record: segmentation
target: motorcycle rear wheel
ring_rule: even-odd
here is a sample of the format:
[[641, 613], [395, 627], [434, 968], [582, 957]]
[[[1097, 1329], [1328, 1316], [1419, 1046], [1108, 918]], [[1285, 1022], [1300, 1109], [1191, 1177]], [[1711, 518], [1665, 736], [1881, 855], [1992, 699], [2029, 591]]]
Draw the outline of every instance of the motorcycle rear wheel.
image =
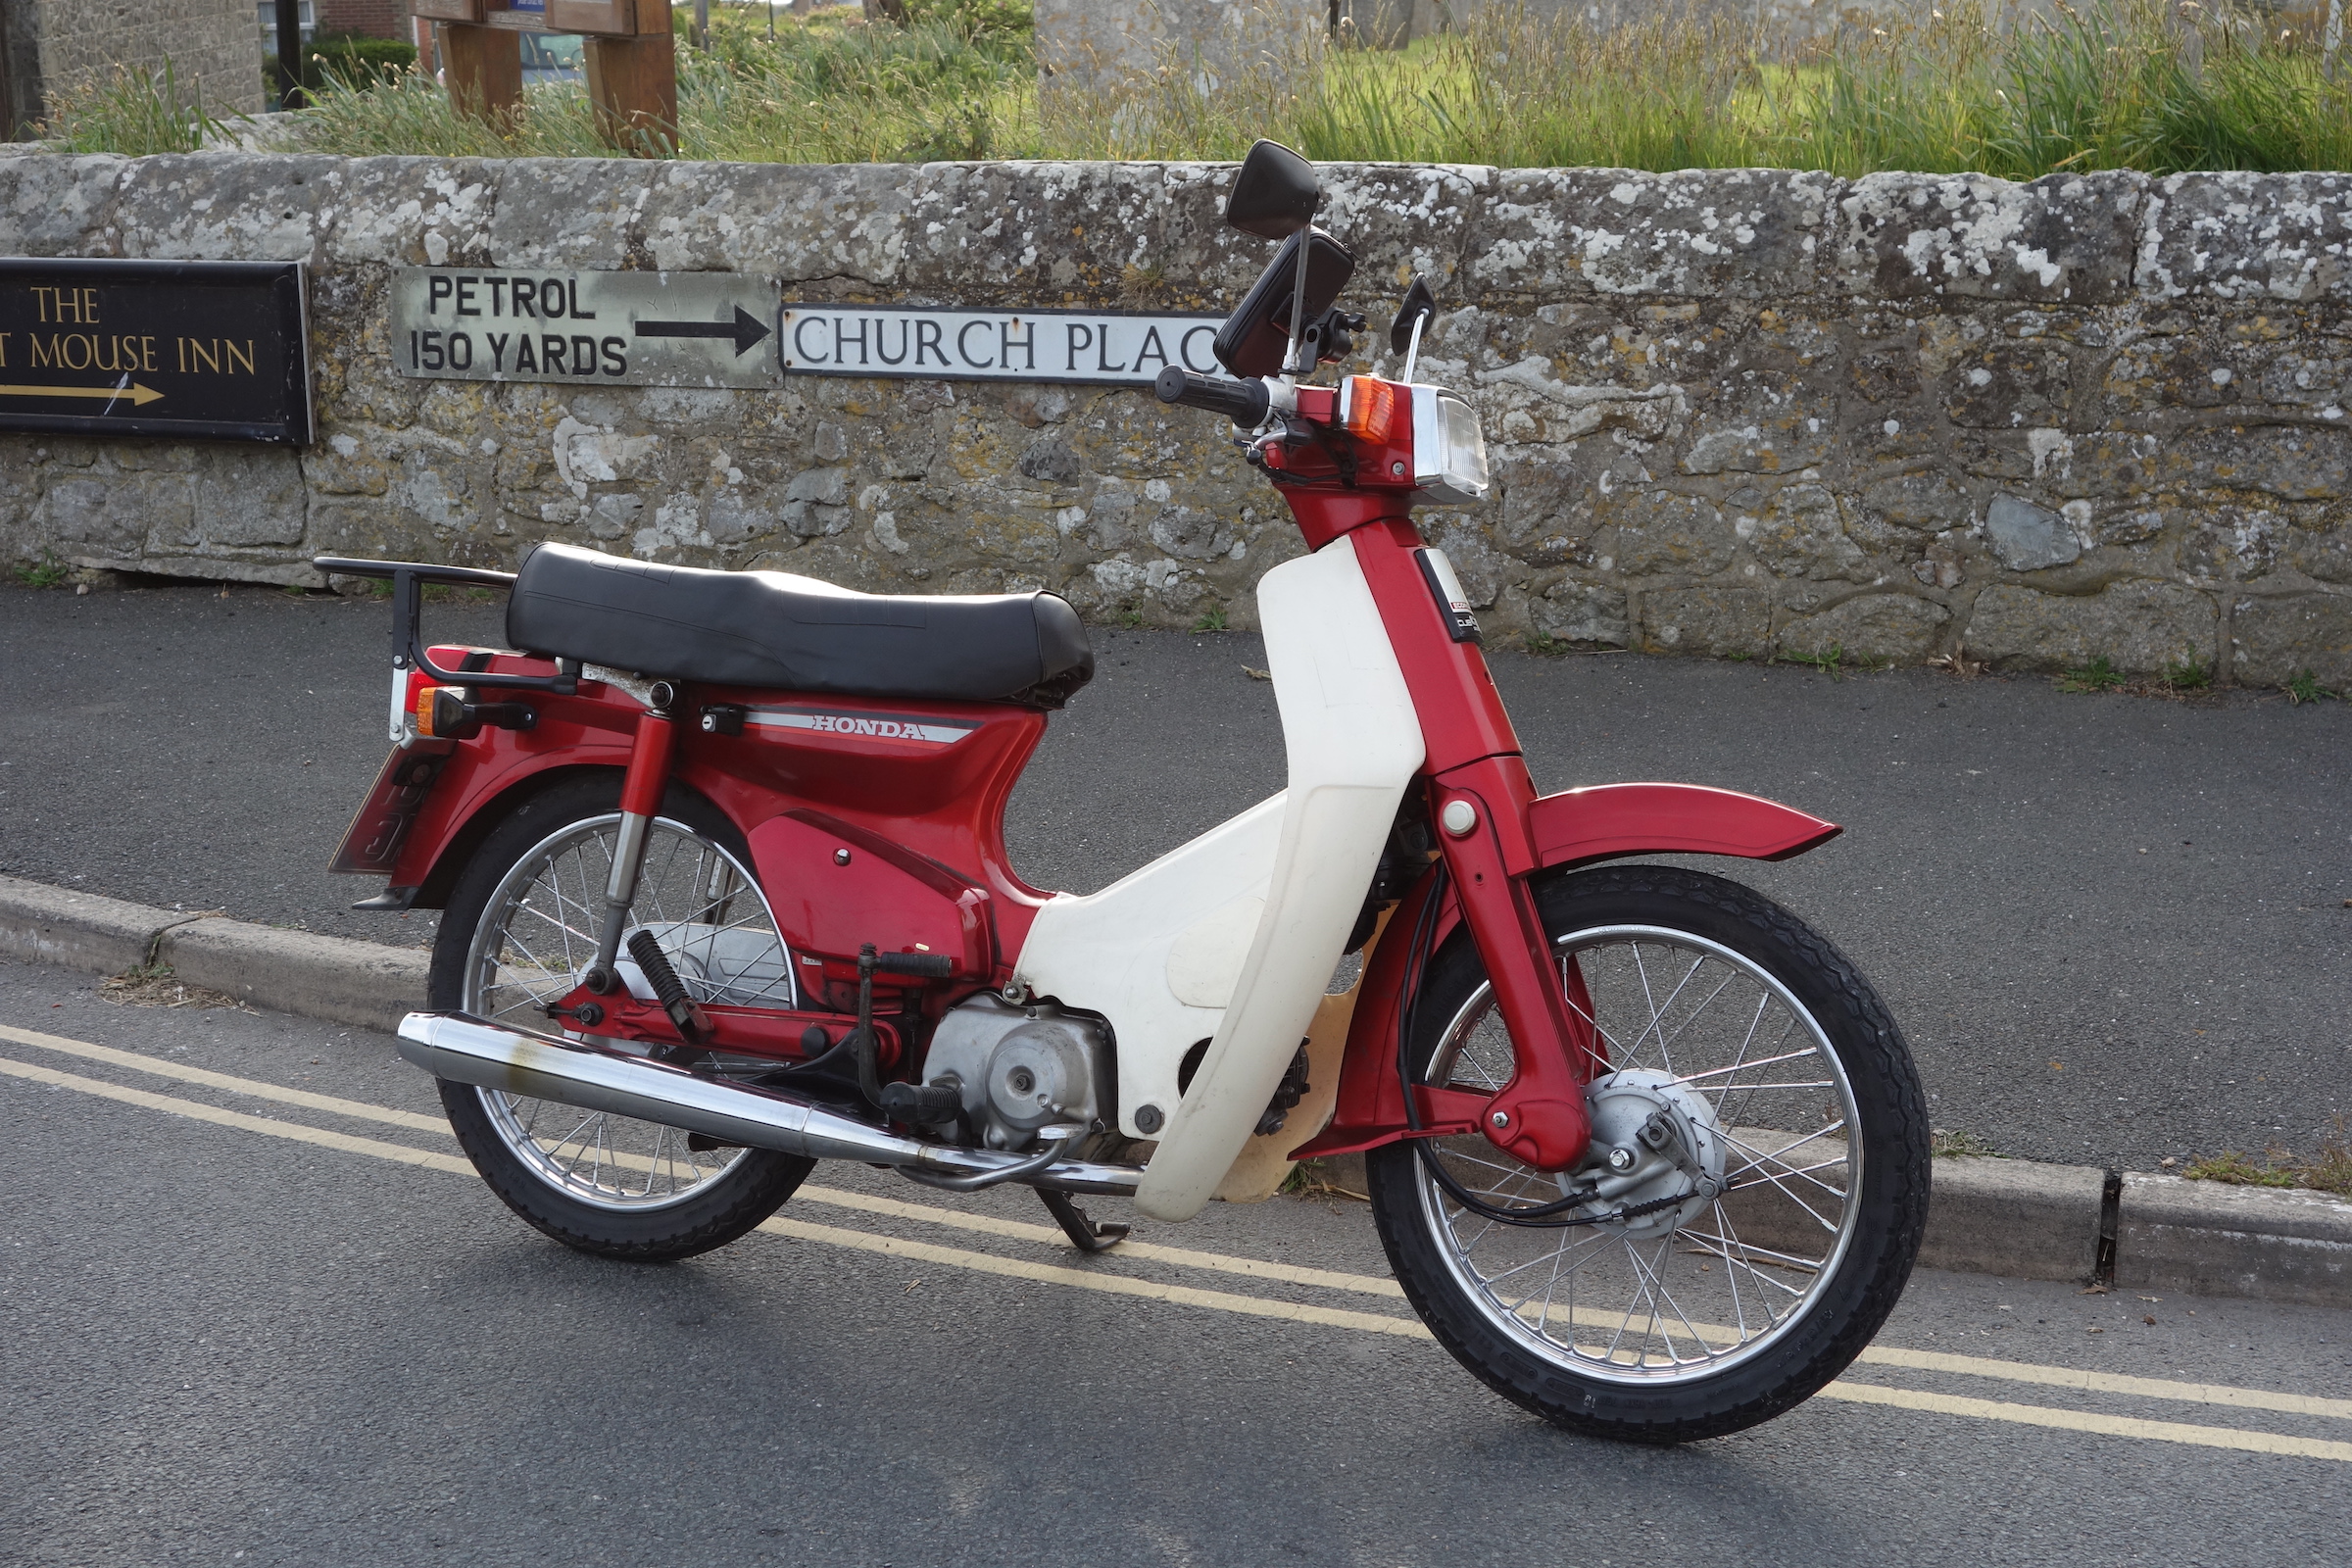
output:
[[[1441, 1343], [1495, 1392], [1565, 1429], [1655, 1445], [1738, 1432], [1788, 1409], [1838, 1376], [1872, 1339], [1900, 1295], [1918, 1250], [1929, 1201], [1930, 1151], [1923, 1093], [1900, 1032], [1869, 985], [1842, 956], [1788, 912], [1741, 886], [1691, 870], [1635, 864], [1563, 875], [1538, 891], [1563, 978], [1581, 979], [1610, 1069], [1588, 1099], [1613, 1084], [1623, 1102], [1686, 1130], [1669, 1151], [1696, 1151], [1687, 1179], [1660, 1165], [1657, 1191], [1691, 1196], [1626, 1219], [1652, 1188], [1514, 1223], [1493, 1213], [1560, 1205], [1571, 1184], [1518, 1162], [1479, 1135], [1393, 1144], [1366, 1155], [1370, 1199], [1396, 1277]], [[1476, 949], [1465, 929], [1433, 955], [1408, 1017], [1407, 1057], [1424, 1082], [1493, 1094], [1510, 1080], [1513, 1054]], [[1702, 1165], [1727, 1189], [1713, 1197], [1695, 1183]]]
[[[667, 1262], [721, 1247], [754, 1228], [790, 1198], [815, 1161], [771, 1151], [733, 1148], [694, 1149], [678, 1128], [442, 1080], [440, 1098], [461, 1145], [493, 1192], [532, 1227], [579, 1250], [631, 1261]], [[454, 887], [436, 940], [428, 984], [431, 1004], [541, 1031], [555, 1028], [543, 1005], [569, 993], [594, 958], [618, 823], [618, 775], [596, 775], [565, 782], [529, 801], [490, 832]], [[653, 930], [697, 1002], [791, 1006], [791, 963], [734, 825], [703, 798], [673, 785], [651, 831], [630, 928]]]

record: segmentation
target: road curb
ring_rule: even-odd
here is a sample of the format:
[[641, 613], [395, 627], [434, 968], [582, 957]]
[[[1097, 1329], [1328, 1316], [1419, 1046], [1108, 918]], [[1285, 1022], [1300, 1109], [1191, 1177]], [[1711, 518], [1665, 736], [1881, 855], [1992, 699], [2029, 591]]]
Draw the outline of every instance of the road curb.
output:
[[153, 908], [100, 896], [9, 877], [0, 877], [0, 953], [89, 972], [113, 975], [148, 963], [165, 930], [201, 916]]
[[[1990, 1158], [1951, 1157], [1936, 1161], [1934, 1193], [1920, 1261], [1930, 1267], [2022, 1279], [2088, 1280], [2099, 1266], [2103, 1240], [2111, 1238], [2117, 1287], [2352, 1308], [2352, 1204], [2320, 1194], [2224, 1186], [2160, 1175], [2124, 1174], [2110, 1213], [2110, 1174], [2100, 1169]], [[153, 960], [170, 963], [179, 978], [275, 1011], [386, 1030], [424, 1002], [429, 958], [421, 952], [146, 906], [0, 876], [0, 954], [110, 975]], [[1353, 1193], [1365, 1190], [1359, 1155], [1322, 1162], [1323, 1178]]]
[[2118, 1215], [2115, 1279], [2118, 1286], [2202, 1295], [2254, 1296], [2266, 1300], [2328, 1306], [2352, 1305], [2352, 1203], [2323, 1194], [2191, 1182], [2175, 1176], [2129, 1173], [2123, 1177]]
[[163, 932], [157, 951], [158, 960], [171, 965], [178, 979], [265, 1007], [317, 1019], [393, 1031], [404, 1014], [425, 1005], [429, 960], [425, 952], [216, 918], [203, 918]]

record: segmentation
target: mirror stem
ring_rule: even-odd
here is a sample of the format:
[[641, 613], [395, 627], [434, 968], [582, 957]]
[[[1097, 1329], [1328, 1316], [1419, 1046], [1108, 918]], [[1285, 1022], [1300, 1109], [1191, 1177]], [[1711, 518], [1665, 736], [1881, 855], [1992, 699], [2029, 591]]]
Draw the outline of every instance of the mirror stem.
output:
[[1303, 317], [1307, 294], [1309, 262], [1311, 258], [1313, 229], [1311, 223], [1302, 231], [1302, 240], [1292, 305], [1289, 344], [1285, 361], [1285, 375], [1313, 374], [1314, 367], [1298, 367], [1298, 358], [1304, 325]]
[[1412, 381], [1423, 329], [1429, 316], [1424, 313], [1414, 318], [1401, 380], [1409, 385]]

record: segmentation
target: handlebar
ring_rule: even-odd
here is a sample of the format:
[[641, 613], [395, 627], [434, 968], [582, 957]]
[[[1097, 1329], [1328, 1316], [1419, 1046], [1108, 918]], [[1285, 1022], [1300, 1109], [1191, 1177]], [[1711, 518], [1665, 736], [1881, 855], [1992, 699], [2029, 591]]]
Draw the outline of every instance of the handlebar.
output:
[[1154, 395], [1163, 403], [1179, 405], [1224, 415], [1236, 425], [1248, 430], [1264, 421], [1271, 404], [1268, 389], [1261, 380], [1241, 381], [1193, 374], [1180, 366], [1168, 366], [1158, 372], [1153, 384]]

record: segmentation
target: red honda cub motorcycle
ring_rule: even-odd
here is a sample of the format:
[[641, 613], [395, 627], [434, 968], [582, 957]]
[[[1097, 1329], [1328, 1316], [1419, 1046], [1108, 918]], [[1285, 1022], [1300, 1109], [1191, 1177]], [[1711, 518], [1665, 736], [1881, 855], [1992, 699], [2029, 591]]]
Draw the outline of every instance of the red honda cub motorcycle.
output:
[[[1725, 1434], [1805, 1399], [1854, 1359], [1892, 1307], [1916, 1255], [1930, 1193], [1923, 1092], [1894, 1020], [1853, 965], [1794, 916], [1730, 880], [1627, 858], [1667, 853], [1784, 859], [1834, 837], [1833, 824], [1740, 793], [1646, 782], [1536, 794], [1455, 572], [1410, 520], [1416, 502], [1478, 503], [1490, 487], [1480, 423], [1467, 402], [1411, 374], [1435, 302], [1416, 280], [1391, 333], [1404, 377], [1306, 384], [1365, 324], [1334, 305], [1354, 268], [1346, 246], [1312, 224], [1322, 192], [1302, 158], [1261, 141], [1239, 170], [1225, 218], [1281, 248], [1215, 339], [1228, 378], [1162, 371], [1159, 399], [1221, 415], [1294, 514], [1311, 553], [1269, 570], [1257, 595], [1288, 759], [1287, 790], [1088, 897], [1034, 889], [1007, 863], [1002, 815], [1047, 720], [1093, 673], [1086, 629], [1056, 596], [878, 597], [785, 573], [689, 570], [545, 544], [514, 573], [321, 558], [321, 571], [390, 578], [395, 599], [391, 759], [334, 863], [390, 879], [364, 907], [443, 909], [427, 1010], [403, 1022], [400, 1052], [435, 1077], [456, 1134], [488, 1184], [530, 1224], [574, 1248], [625, 1259], [673, 1259], [727, 1244], [782, 1205], [819, 1157], [866, 1162], [951, 1191], [1027, 1183], [1081, 1249], [1110, 1248], [1127, 1228], [1091, 1221], [1074, 1195], [1126, 1194], [1148, 1217], [1186, 1220], [1217, 1195], [1262, 1196], [1292, 1160], [1362, 1151], [1379, 1231], [1403, 1291], [1440, 1341], [1494, 1391], [1567, 1428], [1651, 1443]], [[508, 587], [511, 652], [418, 645], [418, 590], [429, 582]], [[1346, 954], [1362, 953], [1354, 987], [1326, 995]]]

